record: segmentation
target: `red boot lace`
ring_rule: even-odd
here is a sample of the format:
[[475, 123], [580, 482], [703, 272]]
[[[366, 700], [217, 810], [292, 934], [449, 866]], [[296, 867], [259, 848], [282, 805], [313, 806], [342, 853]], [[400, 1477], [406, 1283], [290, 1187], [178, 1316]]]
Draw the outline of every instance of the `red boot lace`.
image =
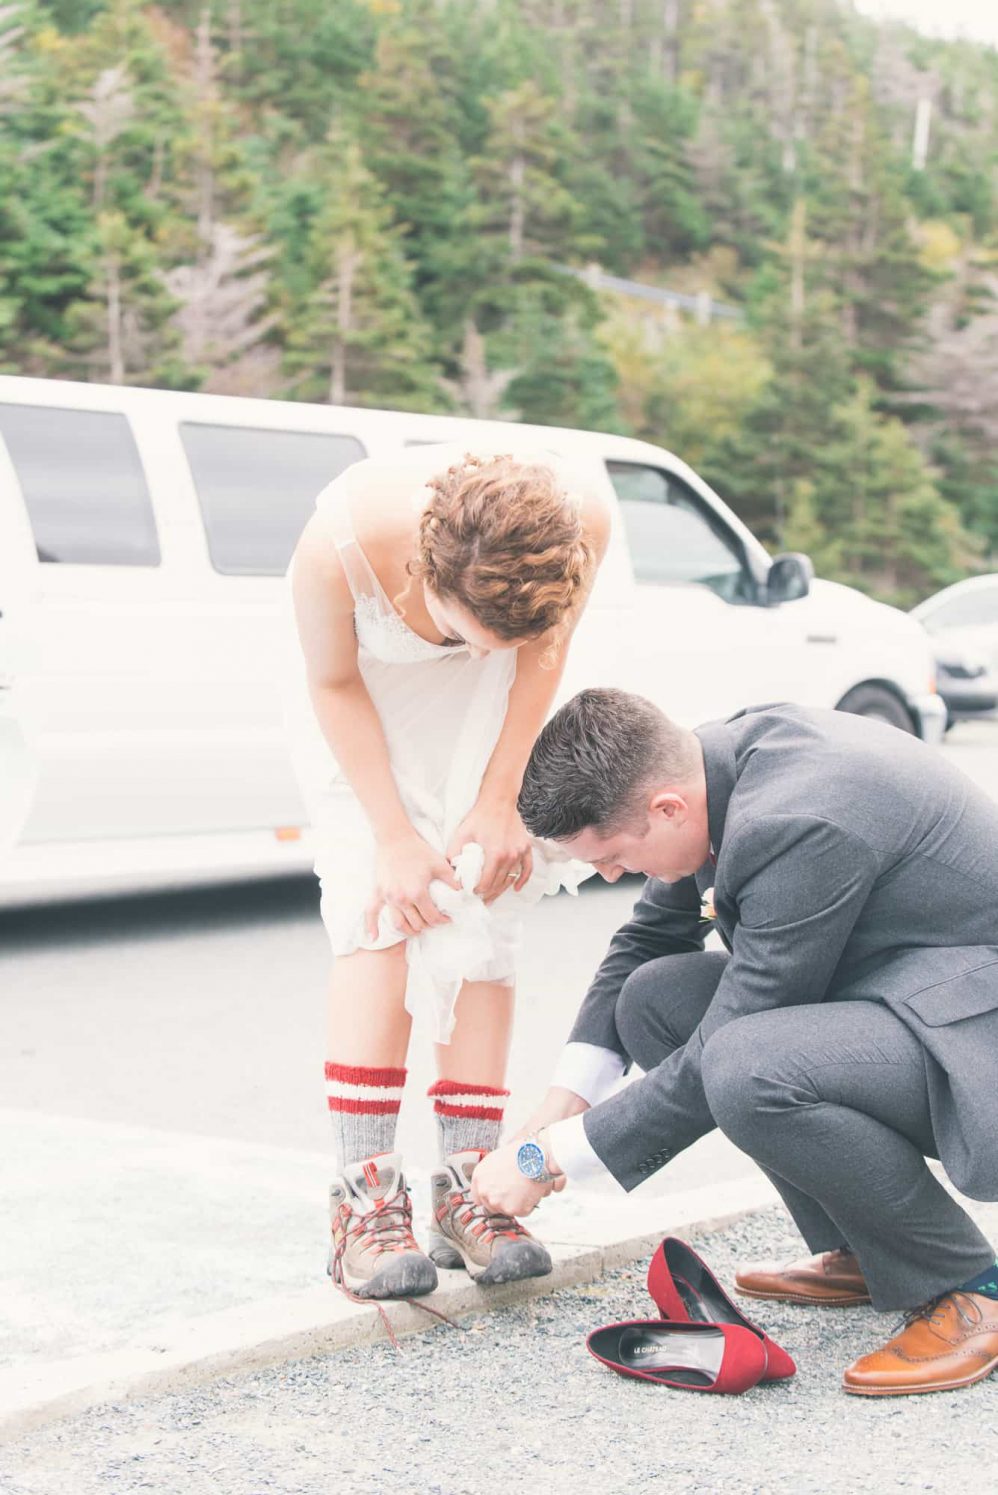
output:
[[[394, 1251], [419, 1250], [411, 1229], [412, 1207], [408, 1191], [403, 1191], [388, 1201], [378, 1201], [373, 1211], [362, 1214], [353, 1214], [350, 1221], [338, 1234], [334, 1231], [329, 1274], [334, 1285], [351, 1301], [377, 1308], [387, 1334], [395, 1349], [401, 1351], [401, 1346], [381, 1301], [365, 1297], [352, 1290], [345, 1281], [343, 1261], [348, 1246], [353, 1239], [368, 1236], [369, 1240], [362, 1240], [360, 1250]], [[405, 1297], [395, 1301], [403, 1301], [432, 1315], [454, 1328], [461, 1328], [440, 1311], [417, 1299]]]
[[488, 1243], [500, 1235], [514, 1239], [529, 1236], [529, 1232], [514, 1218], [507, 1215], [490, 1213], [483, 1204], [471, 1202], [469, 1190], [452, 1193], [437, 1209], [437, 1215], [440, 1220], [450, 1211], [465, 1227], [470, 1227], [474, 1235]]

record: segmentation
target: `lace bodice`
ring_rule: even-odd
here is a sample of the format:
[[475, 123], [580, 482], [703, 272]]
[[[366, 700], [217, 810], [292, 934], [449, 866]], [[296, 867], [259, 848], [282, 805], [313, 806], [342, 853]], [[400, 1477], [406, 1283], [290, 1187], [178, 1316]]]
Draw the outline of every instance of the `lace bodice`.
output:
[[450, 655], [466, 655], [466, 646], [451, 646], [435, 644], [422, 638], [407, 625], [383, 594], [357, 593], [355, 597], [355, 627], [359, 645], [370, 655], [383, 663], [392, 664], [418, 663]]

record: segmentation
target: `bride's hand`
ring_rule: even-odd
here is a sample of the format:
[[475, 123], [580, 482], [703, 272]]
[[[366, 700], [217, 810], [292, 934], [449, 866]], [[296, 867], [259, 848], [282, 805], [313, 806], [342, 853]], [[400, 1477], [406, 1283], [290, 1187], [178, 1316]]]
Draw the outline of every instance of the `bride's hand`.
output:
[[407, 938], [422, 933], [426, 928], [448, 923], [449, 919], [434, 903], [429, 892], [429, 883], [437, 878], [459, 891], [460, 884], [447, 858], [428, 843], [413, 830], [409, 834], [380, 844], [377, 857], [375, 894], [365, 913], [365, 923], [369, 939], [377, 941], [380, 912], [387, 905], [396, 928]]
[[482, 873], [475, 891], [488, 905], [511, 887], [517, 892], [524, 887], [532, 872], [533, 856], [529, 835], [516, 808], [515, 802], [479, 800], [452, 837], [449, 855], [457, 856], [466, 844], [476, 842], [483, 847], [485, 858]]

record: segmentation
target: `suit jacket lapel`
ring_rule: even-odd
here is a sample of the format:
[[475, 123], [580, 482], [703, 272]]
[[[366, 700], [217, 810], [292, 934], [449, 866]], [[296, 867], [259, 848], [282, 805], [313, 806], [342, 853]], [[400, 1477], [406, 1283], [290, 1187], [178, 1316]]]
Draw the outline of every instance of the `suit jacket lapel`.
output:
[[695, 734], [700, 741], [704, 756], [709, 832], [715, 857], [720, 858], [725, 823], [729, 802], [737, 780], [734, 749], [729, 724], [723, 720], [705, 724], [695, 729]]
[[[704, 757], [709, 831], [715, 863], [708, 862], [697, 875], [697, 884], [701, 894], [716, 881], [717, 869], [716, 863], [720, 859], [729, 802], [737, 781], [735, 756], [730, 727], [726, 721], [715, 721], [700, 726], [694, 730], [700, 741]], [[730, 953], [733, 928], [719, 909], [713, 925]]]

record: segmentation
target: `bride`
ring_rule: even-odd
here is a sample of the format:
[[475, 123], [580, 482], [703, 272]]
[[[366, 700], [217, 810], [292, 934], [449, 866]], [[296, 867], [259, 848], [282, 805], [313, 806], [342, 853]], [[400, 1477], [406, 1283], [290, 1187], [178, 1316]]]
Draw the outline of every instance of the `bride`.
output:
[[[293, 746], [316, 837], [322, 915], [335, 957], [330, 984], [326, 1086], [337, 1157], [331, 1192], [331, 1276], [352, 1297], [387, 1298], [432, 1292], [438, 1267], [462, 1267], [483, 1284], [549, 1272], [549, 1253], [518, 1223], [473, 1204], [468, 1189], [475, 1164], [500, 1139], [513, 1005], [514, 950], [524, 907], [591, 870], [530, 839], [515, 808], [525, 763], [554, 698], [573, 633], [609, 539], [609, 507], [550, 452], [524, 456], [469, 454], [458, 448], [422, 447], [352, 465], [321, 492], [288, 570], [300, 648]], [[412, 1018], [421, 1009], [435, 1034], [438, 1080], [431, 1088], [443, 1160], [433, 1179], [429, 1255], [412, 1236], [412, 1208], [395, 1139]]]

